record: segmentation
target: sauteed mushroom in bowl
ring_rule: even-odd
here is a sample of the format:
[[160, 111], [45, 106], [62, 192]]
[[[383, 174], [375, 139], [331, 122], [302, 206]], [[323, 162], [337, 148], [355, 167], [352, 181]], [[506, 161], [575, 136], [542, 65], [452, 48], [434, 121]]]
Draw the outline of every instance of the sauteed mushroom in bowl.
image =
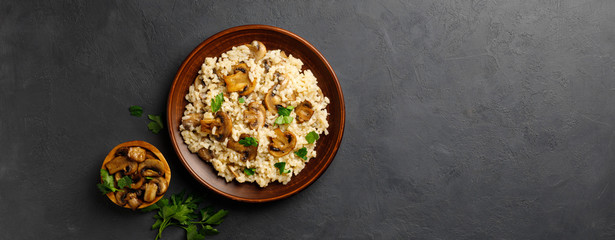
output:
[[[101, 169], [101, 184], [108, 183], [113, 190], [106, 193], [106, 196], [116, 205], [134, 210], [144, 208], [153, 204], [162, 198], [167, 190], [170, 183], [171, 175], [170, 167], [161, 152], [155, 146], [143, 141], [130, 141], [118, 145], [111, 150], [104, 160]], [[105, 176], [113, 176], [106, 179]], [[110, 183], [108, 181], [114, 181]]]

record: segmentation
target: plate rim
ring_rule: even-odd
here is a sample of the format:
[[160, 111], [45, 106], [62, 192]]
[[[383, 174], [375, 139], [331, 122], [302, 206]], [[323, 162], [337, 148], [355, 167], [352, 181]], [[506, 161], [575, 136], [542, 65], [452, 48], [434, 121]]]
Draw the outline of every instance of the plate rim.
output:
[[[218, 194], [236, 201], [254, 203], [274, 201], [287, 198], [305, 189], [316, 181], [328, 168], [334, 159], [338, 152], [345, 129], [345, 103], [342, 90], [337, 75], [325, 57], [309, 42], [296, 34], [285, 29], [268, 25], [254, 24], [231, 27], [221, 31], [209, 37], [195, 47], [182, 62], [175, 75], [168, 95], [166, 112], [167, 118], [167, 131], [171, 140], [175, 153], [186, 170], [202, 185]], [[325, 66], [328, 72], [332, 73], [333, 78], [331, 80], [334, 85], [340, 100], [338, 104], [341, 111], [339, 136], [334, 141], [333, 151], [330, 158], [307, 182], [296, 189], [274, 197], [262, 198], [247, 198], [225, 192], [215, 187], [201, 177], [195, 172], [181, 153], [180, 145], [184, 141], [178, 142], [174, 135], [174, 126], [171, 126], [172, 118], [171, 114], [173, 93], [179, 90], [176, 83], [179, 81], [181, 73], [188, 67], [188, 62], [194, 58], [201, 49], [220, 38], [226, 35], [244, 30], [262, 30], [274, 32], [290, 37], [298, 41], [316, 54], [319, 59]]]

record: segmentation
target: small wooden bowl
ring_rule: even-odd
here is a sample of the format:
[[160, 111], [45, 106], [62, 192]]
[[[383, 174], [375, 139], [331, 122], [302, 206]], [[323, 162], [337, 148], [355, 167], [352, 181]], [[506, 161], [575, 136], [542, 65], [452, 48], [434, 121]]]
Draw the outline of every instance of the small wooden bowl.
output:
[[[304, 39], [289, 31], [276, 27], [264, 25], [245, 25], [231, 28], [216, 34], [206, 40], [196, 47], [188, 56], [179, 69], [170, 90], [167, 106], [167, 121], [169, 133], [173, 146], [181, 161], [191, 175], [204, 186], [219, 194], [234, 200], [248, 202], [264, 202], [276, 200], [288, 197], [306, 188], [322, 175], [334, 158], [340, 145], [344, 131], [345, 119], [345, 106], [342, 91], [336, 75], [332, 68], [322, 54], [312, 45]], [[275, 182], [262, 189], [255, 183], [226, 182], [223, 177], [218, 177], [217, 172], [210, 164], [203, 161], [195, 154], [190, 152], [184, 142], [179, 129], [187, 101], [185, 96], [198, 73], [206, 57], [216, 57], [236, 46], [250, 43], [254, 40], [261, 41], [268, 50], [280, 49], [302, 60], [305, 69], [310, 69], [318, 81], [318, 85], [321, 89], [324, 95], [330, 99], [330, 103], [327, 107], [329, 127], [329, 135], [321, 135], [316, 146], [317, 157], [310, 160], [299, 174], [292, 177], [291, 181], [285, 185]]]
[[[105, 165], [114, 158], [116, 153], [119, 148], [126, 147], [141, 147], [146, 149], [154, 154], [163, 164], [165, 172], [165, 179], [168, 185], [170, 185], [171, 175], [170, 168], [166, 160], [161, 152], [154, 146], [146, 142], [142, 141], [130, 141], [128, 142], [122, 143], [113, 148], [106, 157], [102, 165], [101, 169], [105, 169]], [[156, 197], [153, 201], [149, 203], [145, 202], [138, 207], [138, 209], [144, 208], [149, 206], [155, 203], [161, 199], [165, 195], [163, 194]], [[114, 193], [111, 192], [106, 194], [109, 199], [114, 203], [119, 206], [120, 206], [116, 200]], [[131, 208], [127, 205], [121, 206], [125, 208]]]

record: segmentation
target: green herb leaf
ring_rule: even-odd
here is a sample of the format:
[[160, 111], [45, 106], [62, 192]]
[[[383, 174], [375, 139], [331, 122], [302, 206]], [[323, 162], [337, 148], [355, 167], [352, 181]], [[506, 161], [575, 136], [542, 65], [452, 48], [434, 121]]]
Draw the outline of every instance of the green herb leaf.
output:
[[245, 99], [246, 98], [242, 97], [238, 99], [238, 102], [241, 103], [245, 103]]
[[290, 124], [292, 122], [293, 118], [289, 116], [278, 116], [280, 117], [276, 118], [275, 123], [279, 125], [286, 124]]
[[219, 233], [217, 229], [214, 228], [209, 225], [204, 225], [206, 226], [202, 229], [200, 233], [207, 236], [208, 235], [215, 235]]
[[154, 133], [157, 134], [160, 132], [163, 127], [163, 125], [161, 117], [158, 115], [148, 115], [148, 117], [152, 122], [151, 121], [148, 125], [148, 129]]
[[247, 176], [254, 175], [255, 171], [255, 168], [245, 168], [243, 171]]
[[275, 163], [274, 166], [279, 169], [279, 174], [288, 173], [290, 173], [290, 169], [285, 170], [285, 168], [286, 162], [277, 162], [279, 163]]
[[97, 186], [102, 193], [106, 194], [110, 192], [114, 192], [118, 191], [114, 184], [114, 180], [113, 176], [109, 174], [109, 173], [106, 169], [102, 169], [100, 170], [100, 174], [102, 181], [102, 183], [97, 184]]
[[222, 223], [224, 221], [224, 217], [228, 214], [228, 211], [224, 210], [219, 210], [219, 211], [210, 217], [204, 222], [207, 224], [218, 225]]
[[242, 144], [242, 145], [247, 147], [252, 146], [258, 146], [258, 140], [252, 137], [245, 137], [247, 138], [240, 139], [238, 143]]
[[156, 239], [161, 238], [162, 232], [169, 226], [177, 226], [186, 230], [186, 235], [187, 239], [195, 239], [199, 240], [204, 239], [206, 235], [218, 234], [217, 230], [210, 226], [210, 224], [214, 225], [221, 224], [228, 212], [227, 210], [221, 210], [211, 216], [214, 210], [210, 207], [199, 209], [201, 198], [182, 193], [172, 195], [170, 198], [164, 198], [152, 205], [142, 210], [146, 211], [158, 210], [158, 214], [154, 215], [155, 222], [151, 228], [158, 231]]
[[312, 144], [313, 143], [317, 140], [319, 139], [319, 134], [318, 134], [314, 131], [312, 131], [306, 135], [305, 139], [306, 139], [308, 143]]
[[125, 187], [129, 187], [133, 182], [131, 178], [129, 176], [125, 176], [123, 177], [117, 181], [118, 188], [121, 189]]
[[187, 240], [201, 240], [205, 239], [205, 236], [199, 233], [196, 225], [189, 225], [189, 226], [185, 228], [186, 232]]
[[306, 154], [307, 156], [307, 151], [306, 147], [304, 147], [294, 152], [295, 154], [296, 155], [301, 158], [305, 160], [307, 160]]
[[211, 101], [211, 108], [213, 113], [214, 113], [221, 109], [221, 106], [224, 101], [223, 93], [220, 93], [214, 97]]
[[290, 117], [290, 114], [294, 108], [293, 106], [286, 107], [278, 106], [277, 107], [279, 116], [278, 116], [274, 122], [279, 125], [286, 124], [290, 124], [294, 118]]
[[295, 108], [292, 106], [287, 107], [277, 106], [278, 114], [281, 116], [289, 116], [292, 111]]
[[142, 107], [134, 105], [129, 107], [130, 114], [133, 116], [141, 117], [143, 112], [143, 111]]

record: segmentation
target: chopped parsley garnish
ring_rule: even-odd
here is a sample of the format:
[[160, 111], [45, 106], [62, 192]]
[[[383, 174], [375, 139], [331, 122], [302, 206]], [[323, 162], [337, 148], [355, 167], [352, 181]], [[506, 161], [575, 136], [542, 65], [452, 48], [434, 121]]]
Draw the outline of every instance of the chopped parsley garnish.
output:
[[306, 139], [309, 144], [310, 142], [310, 144], [315, 142], [315, 141], [319, 139], [319, 135], [314, 131], [312, 131], [306, 135], [305, 139]]
[[276, 118], [275, 123], [279, 125], [286, 124], [290, 124], [294, 118], [290, 117], [290, 114], [294, 108], [293, 106], [285, 107], [279, 106], [277, 107], [279, 116]]
[[143, 112], [143, 111], [142, 107], [134, 105], [129, 107], [130, 114], [133, 116], [141, 117]]
[[292, 122], [293, 118], [289, 116], [279, 116], [277, 119], [276, 117], [275, 124], [281, 125], [284, 124], [288, 124]]
[[160, 116], [158, 115], [148, 115], [148, 117], [152, 122], [151, 121], [148, 125], [148, 129], [154, 133], [157, 134], [160, 132], [163, 127], [162, 120]]
[[243, 171], [245, 175], [249, 176], [254, 174], [256, 169], [254, 168], [245, 168]]
[[223, 93], [220, 93], [214, 97], [211, 101], [211, 108], [213, 113], [214, 113], [221, 109], [221, 106], [224, 101]]
[[121, 188], [128, 187], [133, 183], [131, 178], [129, 176], [125, 176], [123, 177], [117, 181], [118, 188], [123, 189]]
[[102, 169], [100, 170], [100, 174], [102, 181], [102, 183], [97, 184], [97, 186], [102, 193], [106, 194], [110, 192], [114, 192], [118, 191], [114, 184], [114, 180], [113, 176], [109, 174], [109, 173], [106, 169]]
[[242, 145], [247, 147], [252, 146], [258, 146], [258, 140], [252, 137], [245, 137], [247, 138], [240, 139], [238, 143], [242, 144]]
[[292, 106], [287, 107], [277, 106], [278, 114], [281, 116], [289, 116], [292, 111], [295, 108]]
[[306, 147], [304, 147], [294, 152], [294, 154], [303, 159], [303, 160], [307, 160], [306, 154], [307, 156], [307, 151]]
[[205, 235], [213, 235], [219, 232], [210, 225], [219, 225], [224, 221], [224, 217], [229, 213], [225, 210], [214, 211], [213, 207], [208, 207], [199, 209], [201, 199], [193, 196], [189, 194], [184, 196], [184, 192], [172, 195], [170, 198], [164, 198], [152, 205], [143, 209], [144, 213], [158, 209], [158, 213], [153, 217], [157, 220], [152, 226], [153, 230], [158, 230], [155, 240], [161, 238], [163, 231], [169, 226], [177, 226], [183, 228], [186, 232], [187, 239], [205, 239]]
[[290, 169], [286, 169], [285, 171], [285, 168], [286, 162], [277, 162], [279, 163], [275, 163], [274, 166], [279, 169], [279, 174], [288, 173], [290, 173]]
[[241, 103], [245, 103], [245, 99], [246, 98], [242, 97], [238, 99], [238, 102]]

